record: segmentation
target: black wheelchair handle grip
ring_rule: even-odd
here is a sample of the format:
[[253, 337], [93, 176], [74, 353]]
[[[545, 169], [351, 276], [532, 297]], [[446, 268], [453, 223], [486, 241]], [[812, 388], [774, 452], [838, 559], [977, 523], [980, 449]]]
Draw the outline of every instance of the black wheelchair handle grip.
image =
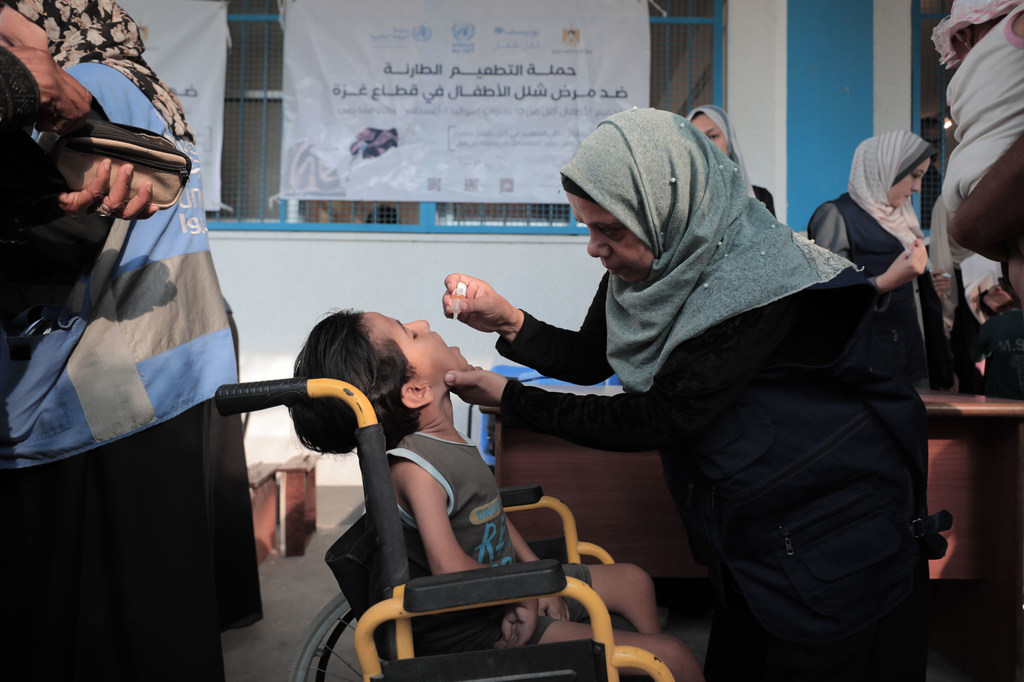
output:
[[289, 378], [284, 379], [221, 385], [215, 393], [215, 402], [220, 415], [227, 415], [260, 410], [281, 405], [291, 406], [308, 398], [307, 389], [307, 378]]

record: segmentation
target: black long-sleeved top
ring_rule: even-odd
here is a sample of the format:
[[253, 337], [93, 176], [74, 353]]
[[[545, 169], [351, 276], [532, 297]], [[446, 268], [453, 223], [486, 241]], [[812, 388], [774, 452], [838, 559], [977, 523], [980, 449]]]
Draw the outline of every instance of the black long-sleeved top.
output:
[[0, 267], [12, 262], [25, 262], [26, 256], [22, 253], [29, 240], [26, 229], [57, 219], [63, 215], [57, 203], [57, 195], [69, 189], [63, 178], [41, 149], [23, 128], [33, 122], [37, 113], [40, 97], [38, 86], [31, 72], [15, 55], [5, 48], [0, 47], [0, 149], [6, 162], [0, 166], [0, 245], [6, 248], [0, 256]]
[[[642, 451], [675, 447], [700, 431], [737, 398], [763, 366], [795, 362], [825, 362], [835, 357], [859, 320], [846, 320], [842, 296], [851, 294], [804, 291], [736, 316], [677, 346], [657, 374], [649, 391], [611, 396], [579, 395], [548, 391], [510, 381], [502, 396], [501, 411], [504, 424], [555, 435], [580, 445], [616, 451]], [[606, 358], [605, 303], [608, 279], [605, 274], [579, 332], [556, 328], [526, 314], [523, 325], [512, 344], [500, 339], [496, 347], [503, 356], [552, 377], [583, 385], [598, 383], [613, 374]]]
[[[851, 268], [832, 280], [723, 321], [672, 351], [646, 392], [610, 396], [585, 396], [547, 391], [510, 381], [501, 397], [502, 423], [558, 436], [575, 443], [605, 450], [633, 451], [660, 450], [667, 488], [685, 522], [695, 556], [708, 565], [708, 577], [722, 602], [745, 601], [767, 632], [788, 642], [835, 642], [872, 624], [906, 598], [922, 551], [915, 534], [907, 531], [912, 519], [926, 516], [926, 417], [923, 404], [909, 383], [873, 369], [869, 314], [875, 298], [874, 286]], [[608, 376], [611, 369], [604, 357], [604, 307], [606, 286], [603, 282], [579, 332], [561, 331], [528, 316], [514, 342], [497, 344], [503, 355], [561, 379], [591, 384]], [[927, 556], [941, 556], [941, 539], [930, 538]], [[731, 575], [740, 592], [729, 588]]]
[[38, 86], [31, 72], [15, 55], [0, 45], [0, 132], [15, 130], [32, 123], [38, 109], [40, 98]]

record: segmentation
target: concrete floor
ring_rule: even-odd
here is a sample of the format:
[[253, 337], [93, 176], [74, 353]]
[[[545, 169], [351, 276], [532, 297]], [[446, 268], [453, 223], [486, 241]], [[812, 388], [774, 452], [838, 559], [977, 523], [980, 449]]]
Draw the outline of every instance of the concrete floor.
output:
[[231, 682], [280, 682], [285, 680], [299, 641], [312, 619], [326, 603], [338, 593], [338, 585], [323, 558], [329, 547], [362, 512], [362, 489], [355, 486], [317, 486], [317, 531], [308, 544], [304, 555], [285, 557], [274, 551], [259, 566], [264, 619], [246, 628], [226, 631], [222, 636], [226, 681]]
[[[303, 556], [284, 557], [274, 551], [259, 565], [264, 618], [250, 627], [225, 632], [222, 637], [226, 682], [278, 682], [285, 680], [299, 641], [312, 619], [327, 602], [337, 594], [337, 585], [323, 558], [330, 545], [362, 513], [362, 490], [354, 486], [319, 486], [317, 490], [317, 531], [310, 541]], [[707, 639], [709, 621], [706, 617], [671, 613], [666, 631], [685, 641], [702, 662]], [[973, 682], [934, 651], [929, 662], [928, 682]]]

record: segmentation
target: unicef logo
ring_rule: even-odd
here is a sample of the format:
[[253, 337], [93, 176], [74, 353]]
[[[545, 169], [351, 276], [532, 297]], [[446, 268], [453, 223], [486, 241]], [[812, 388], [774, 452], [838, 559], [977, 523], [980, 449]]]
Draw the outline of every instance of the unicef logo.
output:
[[457, 23], [452, 26], [452, 33], [455, 40], [461, 42], [467, 42], [471, 40], [475, 34], [475, 27], [472, 23]]
[[432, 36], [432, 29], [429, 27], [424, 25], [420, 25], [413, 28], [412, 32], [412, 36], [415, 41], [421, 42], [425, 42], [430, 40]]

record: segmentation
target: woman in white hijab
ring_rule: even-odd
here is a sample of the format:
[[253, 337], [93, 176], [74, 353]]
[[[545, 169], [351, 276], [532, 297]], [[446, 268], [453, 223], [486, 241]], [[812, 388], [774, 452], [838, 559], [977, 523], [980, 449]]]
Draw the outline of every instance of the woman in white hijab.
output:
[[864, 140], [856, 149], [850, 173], [847, 193], [820, 206], [813, 215], [808, 226], [808, 236], [818, 244], [849, 259], [862, 268], [879, 292], [888, 296], [881, 299], [875, 314], [875, 338], [885, 349], [883, 356], [892, 359], [891, 372], [922, 387], [949, 388], [953, 385], [952, 361], [942, 322], [940, 301], [930, 275], [924, 274], [928, 267], [928, 256], [919, 222], [910, 199], [913, 193], [920, 192], [921, 180], [929, 165], [934, 149], [927, 141], [908, 131], [894, 131]]
[[693, 109], [686, 117], [703, 133], [731, 160], [737, 165], [742, 173], [746, 185], [747, 195], [756, 198], [764, 204], [771, 214], [776, 216], [773, 197], [768, 189], [751, 184], [748, 173], [743, 160], [737, 135], [726, 112], [718, 106], [712, 105], [703, 105]]

